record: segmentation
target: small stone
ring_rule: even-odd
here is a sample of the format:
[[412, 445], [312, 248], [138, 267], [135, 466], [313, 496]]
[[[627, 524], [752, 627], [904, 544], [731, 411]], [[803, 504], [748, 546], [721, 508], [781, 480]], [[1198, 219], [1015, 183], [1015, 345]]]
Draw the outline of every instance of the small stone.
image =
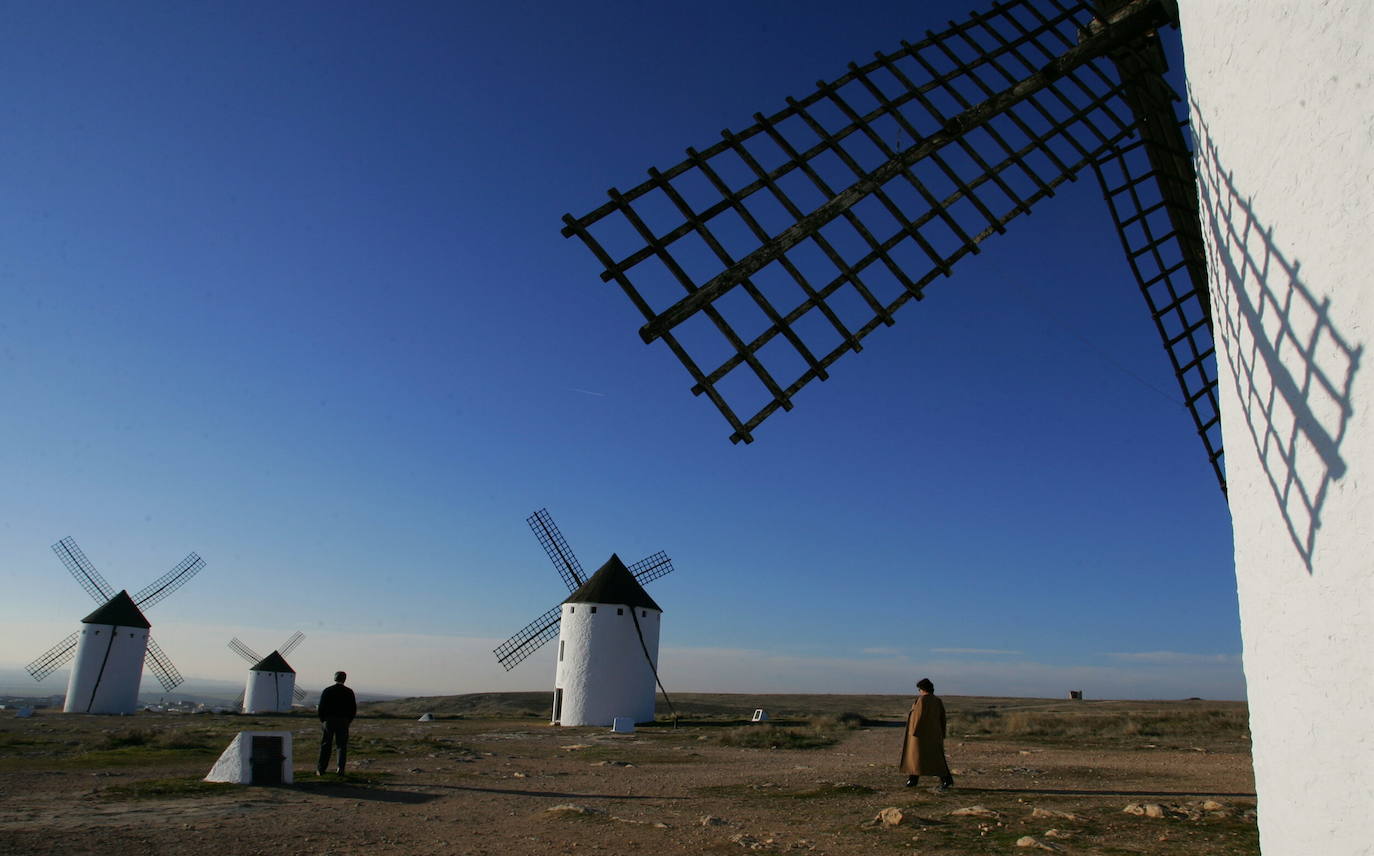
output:
[[1071, 812], [1042, 808], [1038, 807], [1033, 809], [1030, 818], [1058, 819], [1067, 820], [1077, 822], [1086, 822], [1088, 818]]
[[758, 849], [763, 846], [764, 842], [753, 836], [743, 833], [739, 833], [730, 837], [730, 841], [746, 848], [753, 849]]
[[1047, 851], [1056, 852], [1061, 851], [1063, 848], [1057, 845], [1039, 840], [1032, 836], [1023, 836], [1016, 841], [1016, 847], [1043, 849]]
[[707, 815], [700, 818], [699, 824], [704, 827], [720, 826], [727, 825], [728, 822], [722, 818], [710, 815]]
[[545, 813], [572, 814], [581, 815], [603, 815], [607, 813], [603, 810], [576, 804], [561, 804], [545, 810]]
[[1200, 812], [1191, 813], [1176, 807], [1170, 807], [1155, 803], [1146, 803], [1144, 804], [1129, 804], [1123, 809], [1124, 813], [1153, 818], [1167, 818], [1175, 816], [1191, 816], [1195, 814], [1200, 817]]
[[895, 807], [886, 807], [878, 812], [874, 819], [884, 826], [899, 826], [908, 820], [906, 813], [902, 809]]
[[1206, 800], [1201, 805], [1201, 810], [1210, 812], [1227, 811], [1229, 807], [1224, 804], [1213, 800]]
[[526, 778], [528, 774], [521, 772], [514, 772], [510, 775], [515, 778]]
[[610, 819], [617, 822], [636, 825], [650, 825], [662, 828], [669, 828], [666, 824], [660, 823], [654, 823], [649, 821], [627, 818], [616, 816], [611, 816]]
[[950, 811], [948, 814], [952, 816], [966, 816], [993, 818], [1000, 817], [997, 812], [981, 805], [975, 805]]
[[1046, 838], [1067, 839], [1072, 837], [1073, 833], [1056, 829], [1049, 829], [1044, 834]]

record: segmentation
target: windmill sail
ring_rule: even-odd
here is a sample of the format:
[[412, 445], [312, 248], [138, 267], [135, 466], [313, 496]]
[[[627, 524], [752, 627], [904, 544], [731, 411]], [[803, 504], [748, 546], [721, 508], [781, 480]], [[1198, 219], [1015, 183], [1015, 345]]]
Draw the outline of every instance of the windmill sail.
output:
[[133, 599], [140, 609], [145, 609], [159, 602], [183, 585], [204, 568], [205, 563], [196, 553], [192, 552], [172, 569], [139, 592]]
[[276, 650], [284, 657], [294, 651], [306, 636], [301, 631], [297, 631], [281, 646]]
[[51, 547], [71, 574], [88, 594], [98, 603], [103, 604], [115, 595], [115, 591], [95, 568], [72, 537], [65, 537]]
[[570, 592], [576, 590], [585, 580], [585, 574], [580, 563], [572, 551], [546, 509], [540, 509], [527, 518], [527, 522], [534, 534], [559, 573]]
[[[646, 318], [640, 334], [647, 343], [662, 338], [732, 428], [732, 442], [751, 442], [759, 424], [778, 409], [790, 410], [797, 391], [814, 379], [827, 379], [830, 366], [880, 325], [891, 326], [894, 313], [1017, 218], [1087, 169], [1099, 172], [1135, 270], [1218, 478], [1222, 479], [1215, 371], [1204, 273], [1187, 220], [1191, 168], [1179, 150], [1179, 116], [1173, 103], [1156, 104], [1169, 89], [1161, 77], [1154, 30], [1171, 22], [1159, 0], [1106, 0], [1103, 12], [1088, 3], [1062, 0], [1013, 0], [866, 63], [755, 122], [664, 171], [650, 169], [649, 179], [582, 217], [564, 216], [564, 236], [578, 236]], [[1156, 161], [1173, 169], [1166, 200], [1139, 198], [1142, 184], [1162, 185]], [[1146, 221], [1166, 223], [1142, 240], [1127, 239]], [[1126, 179], [1105, 178], [1125, 160], [1133, 161]]]
[[548, 641], [558, 635], [562, 609], [561, 603], [545, 613], [493, 650], [500, 664], [509, 671], [540, 648]]
[[80, 633], [75, 631], [26, 666], [26, 671], [36, 680], [40, 681], [56, 670], [64, 665], [74, 656]]
[[243, 643], [236, 636], [230, 640], [227, 646], [242, 658], [250, 664], [255, 664], [263, 659], [262, 657]]
[[1124, 83], [1124, 95], [1138, 122], [1138, 137], [1114, 148], [1093, 165], [1134, 278], [1144, 297], [1173, 368], [1185, 402], [1221, 488], [1226, 491], [1217, 385], [1216, 356], [1206, 262], [1198, 206], [1197, 181], [1185, 132], [1188, 123], [1175, 115], [1177, 96], [1161, 76], [1167, 66], [1157, 40], [1151, 40], [1135, 51], [1112, 55]]
[[170, 692], [183, 682], [183, 678], [170, 659], [150, 635], [147, 639], [147, 647], [145, 655], [145, 665], [160, 682], [164, 690]]
[[638, 583], [642, 585], [671, 573], [674, 569], [670, 558], [665, 552], [660, 551], [629, 566], [628, 569]]

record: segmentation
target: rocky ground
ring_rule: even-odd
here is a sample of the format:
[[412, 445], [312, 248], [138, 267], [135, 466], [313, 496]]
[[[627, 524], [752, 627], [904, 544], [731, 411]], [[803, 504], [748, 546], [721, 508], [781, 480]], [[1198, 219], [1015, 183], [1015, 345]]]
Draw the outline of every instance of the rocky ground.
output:
[[[1242, 740], [1182, 741], [1141, 736], [1011, 737], [951, 734], [947, 748], [958, 786], [947, 793], [905, 786], [893, 766], [901, 740], [900, 723], [885, 721], [849, 731], [832, 724], [831, 745], [808, 749], [741, 748], [720, 742], [733, 726], [706, 721], [642, 728], [635, 735], [613, 735], [602, 729], [553, 728], [537, 720], [363, 718], [353, 725], [351, 775], [317, 778], [311, 773], [319, 728], [309, 716], [249, 717], [142, 714], [124, 719], [40, 713], [29, 720], [0, 712], [0, 852], [18, 854], [426, 854], [679, 854], [761, 852], [974, 854], [1062, 852], [1068, 854], [1258, 854], [1249, 751]], [[282, 787], [213, 786], [199, 781], [236, 730], [284, 729], [294, 733], [296, 784]]]

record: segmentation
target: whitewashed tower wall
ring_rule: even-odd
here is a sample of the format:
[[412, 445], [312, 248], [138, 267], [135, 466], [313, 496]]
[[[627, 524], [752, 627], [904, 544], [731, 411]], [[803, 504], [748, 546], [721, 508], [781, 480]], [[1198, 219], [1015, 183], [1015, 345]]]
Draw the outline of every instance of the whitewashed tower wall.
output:
[[[555, 685], [556, 693], [561, 690], [562, 702], [556, 721], [567, 726], [589, 725], [610, 726], [616, 717], [632, 717], [637, 722], [653, 721], [655, 702], [655, 677], [643, 649], [647, 647], [650, 659], [657, 668], [661, 612], [652, 608], [600, 603], [564, 603], [562, 609]], [[643, 635], [643, 647], [634, 623], [636, 618]]]
[[243, 704], [243, 713], [264, 713], [290, 711], [292, 706], [295, 683], [295, 674], [291, 672], [249, 670]]
[[136, 711], [143, 666], [150, 628], [120, 626], [108, 624], [83, 623], [69, 680], [64, 709], [66, 713], [131, 714]]
[[1270, 0], [1192, 0], [1181, 5], [1181, 21], [1219, 355], [1221, 404], [1263, 852], [1268, 856], [1374, 854], [1374, 728], [1370, 727], [1374, 682], [1374, 375], [1365, 351], [1374, 335], [1374, 6], [1366, 0], [1301, 3]]

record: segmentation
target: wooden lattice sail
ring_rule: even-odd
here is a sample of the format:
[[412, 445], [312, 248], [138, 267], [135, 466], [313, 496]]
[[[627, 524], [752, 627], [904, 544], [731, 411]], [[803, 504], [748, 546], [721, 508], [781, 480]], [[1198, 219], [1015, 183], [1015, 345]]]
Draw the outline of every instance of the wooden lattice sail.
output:
[[731, 441], [752, 442], [754, 430], [777, 409], [790, 410], [796, 393], [882, 326], [937, 278], [951, 275], [957, 262], [1088, 169], [1098, 178], [1135, 278], [1162, 339], [1211, 466], [1225, 491], [1211, 316], [1186, 118], [1169, 83], [1158, 30], [1177, 21], [1161, 0], [1082, 2], [1012, 0], [858, 66], [771, 115], [755, 114], [755, 123], [704, 149], [687, 148], [687, 158], [628, 191], [609, 190], [610, 201], [580, 218], [565, 214], [563, 235], [579, 237], [644, 316], [643, 340], [663, 340], [732, 427]]

